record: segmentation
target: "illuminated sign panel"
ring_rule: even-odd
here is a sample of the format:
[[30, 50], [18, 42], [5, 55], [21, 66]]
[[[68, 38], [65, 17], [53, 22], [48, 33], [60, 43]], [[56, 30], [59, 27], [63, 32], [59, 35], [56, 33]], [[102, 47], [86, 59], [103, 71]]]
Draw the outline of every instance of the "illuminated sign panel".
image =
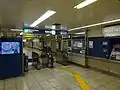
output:
[[51, 30], [53, 31], [45, 31], [45, 34], [50, 34], [55, 35], [56, 34], [55, 30]]
[[103, 28], [103, 29], [102, 32], [103, 30], [103, 35], [106, 36], [120, 36], [120, 25], [115, 26], [107, 27]]
[[66, 30], [60, 30], [46, 29], [37, 29], [31, 28], [27, 27], [29, 28], [24, 28], [24, 34], [38, 34], [36, 35], [41, 34], [46, 34], [59, 35], [67, 35], [68, 33], [68, 31]]

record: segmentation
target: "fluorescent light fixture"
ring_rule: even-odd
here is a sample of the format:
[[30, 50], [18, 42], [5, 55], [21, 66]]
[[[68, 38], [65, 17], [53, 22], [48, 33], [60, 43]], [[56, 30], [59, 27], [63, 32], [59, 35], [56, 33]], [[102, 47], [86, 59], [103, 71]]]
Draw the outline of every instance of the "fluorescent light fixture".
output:
[[12, 31], [20, 31], [20, 32], [24, 30], [20, 29], [9, 29]]
[[104, 25], [117, 22], [120, 22], [120, 19], [115, 19], [117, 20], [114, 20], [103, 22], [95, 24], [84, 26], [71, 29], [68, 30], [71, 31], [75, 30], [88, 28], [97, 26]]
[[50, 34], [45, 35], [48, 36], [50, 36]]
[[52, 29], [56, 29], [56, 26], [54, 25], [52, 25]]
[[24, 39], [23, 38], [23, 42], [26, 42], [28, 40]]
[[80, 32], [78, 33], [74, 33], [77, 34], [85, 34], [85, 32]]
[[20, 35], [23, 35], [23, 32], [21, 32]]
[[34, 22], [29, 26], [31, 27], [35, 27], [36, 26], [50, 17], [56, 13], [56, 11], [49, 10], [45, 13]]
[[89, 5], [99, 0], [86, 0], [74, 7], [75, 8], [80, 9]]

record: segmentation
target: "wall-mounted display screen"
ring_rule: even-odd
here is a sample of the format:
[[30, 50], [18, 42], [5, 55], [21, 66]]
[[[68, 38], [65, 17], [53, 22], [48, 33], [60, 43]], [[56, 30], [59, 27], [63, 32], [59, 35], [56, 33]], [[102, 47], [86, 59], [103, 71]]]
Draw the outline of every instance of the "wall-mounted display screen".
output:
[[18, 42], [0, 42], [0, 46], [1, 50], [0, 48], [0, 54], [20, 54], [20, 43]]

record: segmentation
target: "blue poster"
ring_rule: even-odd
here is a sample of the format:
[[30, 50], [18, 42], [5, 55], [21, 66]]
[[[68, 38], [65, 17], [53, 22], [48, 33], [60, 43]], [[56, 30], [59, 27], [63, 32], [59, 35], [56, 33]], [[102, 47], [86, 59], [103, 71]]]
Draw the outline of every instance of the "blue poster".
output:
[[1, 42], [1, 54], [19, 54], [20, 52], [20, 43], [18, 42]]

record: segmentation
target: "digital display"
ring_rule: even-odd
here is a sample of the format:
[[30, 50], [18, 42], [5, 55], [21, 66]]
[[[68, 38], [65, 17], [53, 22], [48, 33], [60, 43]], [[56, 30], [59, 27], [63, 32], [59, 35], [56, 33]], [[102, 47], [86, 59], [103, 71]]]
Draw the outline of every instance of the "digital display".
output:
[[1, 45], [1, 49], [0, 53], [3, 54], [20, 54], [20, 43], [18, 42], [1, 42], [0, 45]]

